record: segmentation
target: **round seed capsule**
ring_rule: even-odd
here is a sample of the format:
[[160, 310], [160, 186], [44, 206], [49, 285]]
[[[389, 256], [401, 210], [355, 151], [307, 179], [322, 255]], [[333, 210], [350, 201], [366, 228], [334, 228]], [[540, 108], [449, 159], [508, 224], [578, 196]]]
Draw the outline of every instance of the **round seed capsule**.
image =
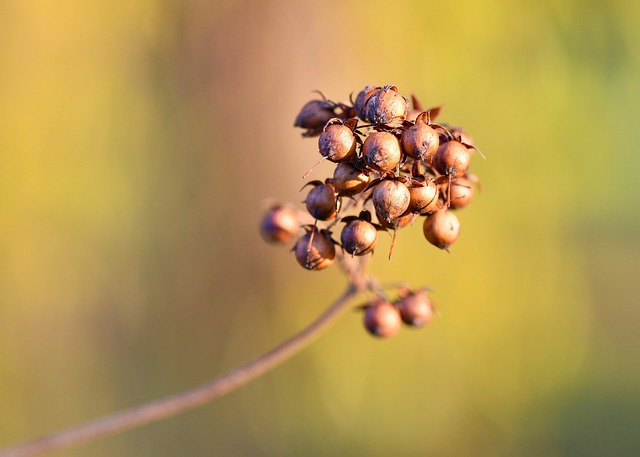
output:
[[295, 257], [298, 263], [305, 269], [318, 271], [328, 267], [333, 263], [335, 256], [335, 246], [328, 233], [324, 231], [318, 230], [315, 227], [299, 239], [294, 246]]
[[359, 256], [367, 254], [373, 251], [377, 241], [377, 230], [371, 223], [360, 219], [356, 219], [348, 222], [344, 227], [341, 233], [341, 244], [345, 251], [352, 255]]
[[435, 246], [441, 249], [446, 249], [458, 239], [460, 231], [460, 224], [458, 219], [452, 211], [440, 210], [426, 217], [423, 226], [423, 232], [426, 239]]
[[300, 223], [297, 212], [293, 209], [287, 207], [275, 206], [268, 211], [263, 218], [260, 228], [261, 234], [264, 240], [270, 243], [277, 244], [287, 244], [296, 234], [300, 227]]
[[393, 336], [398, 333], [401, 327], [401, 318], [397, 309], [391, 304], [382, 300], [368, 306], [365, 310], [364, 317], [364, 325], [367, 331], [374, 336], [381, 338], [385, 338]]

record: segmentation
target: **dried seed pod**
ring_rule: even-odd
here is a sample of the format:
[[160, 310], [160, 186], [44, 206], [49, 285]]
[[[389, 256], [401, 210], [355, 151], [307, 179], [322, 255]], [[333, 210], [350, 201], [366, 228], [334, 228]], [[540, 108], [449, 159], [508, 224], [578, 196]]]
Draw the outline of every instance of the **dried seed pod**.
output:
[[469, 168], [471, 159], [470, 151], [461, 143], [455, 140], [451, 140], [440, 145], [433, 159], [433, 163], [437, 171], [442, 174], [456, 178], [464, 176], [467, 172]]
[[383, 172], [391, 171], [398, 166], [402, 157], [402, 153], [399, 142], [395, 136], [388, 132], [372, 132], [366, 138], [362, 147], [362, 151], [363, 157], [366, 162], [373, 170]]
[[457, 178], [451, 183], [450, 196], [450, 208], [455, 209], [460, 209], [466, 207], [472, 200], [474, 196], [474, 189], [471, 181], [465, 178]]
[[399, 181], [387, 179], [382, 181], [374, 187], [372, 197], [375, 211], [379, 221], [383, 224], [388, 224], [393, 225], [398, 218], [403, 215], [408, 208], [410, 201], [410, 195], [409, 190], [406, 185]]
[[400, 313], [401, 318], [404, 323], [410, 326], [417, 327], [421, 327], [427, 324], [432, 319], [435, 310], [432, 303], [424, 289], [420, 289], [416, 291], [410, 291], [397, 302], [396, 306]]
[[354, 103], [354, 109], [357, 116], [361, 119], [365, 121], [369, 121], [366, 114], [365, 106], [370, 97], [380, 88], [372, 85], [367, 85], [363, 90], [359, 92]]
[[294, 251], [297, 262], [306, 269], [318, 271], [328, 267], [332, 264], [335, 257], [335, 246], [329, 232], [325, 230], [319, 230], [315, 227], [313, 227], [297, 241], [294, 247]]
[[364, 313], [364, 326], [368, 332], [374, 336], [382, 338], [391, 337], [398, 333], [401, 327], [401, 319], [399, 311], [391, 304], [383, 300], [379, 300], [367, 306]]
[[396, 86], [390, 85], [377, 90], [370, 96], [365, 105], [365, 109], [368, 120], [376, 124], [386, 124], [398, 120], [405, 120], [408, 109], [408, 100], [399, 93]]
[[369, 173], [358, 168], [351, 162], [341, 162], [335, 168], [333, 176], [333, 183], [339, 196], [353, 196], [363, 191], [367, 186], [370, 181]]
[[260, 229], [263, 239], [269, 243], [276, 244], [288, 244], [300, 228], [300, 223], [297, 212], [293, 208], [278, 206], [273, 206], [263, 217]]
[[460, 231], [460, 224], [458, 219], [452, 211], [440, 210], [426, 217], [423, 226], [423, 232], [426, 239], [435, 246], [441, 249], [446, 249], [458, 239]]
[[369, 221], [365, 220], [353, 217], [355, 218], [348, 220], [341, 233], [341, 244], [345, 251], [352, 255], [359, 256], [367, 254], [373, 251], [377, 241], [377, 228]]
[[326, 126], [320, 136], [318, 141], [320, 154], [327, 159], [333, 162], [339, 162], [351, 159], [355, 154], [357, 144], [355, 135], [352, 129], [344, 124], [331, 124]]
[[308, 183], [314, 186], [309, 192], [305, 201], [306, 208], [310, 215], [316, 219], [325, 221], [330, 220], [336, 217], [338, 209], [338, 201], [334, 185], [330, 182], [324, 184], [319, 181], [315, 181]]
[[408, 128], [402, 134], [401, 141], [403, 152], [410, 157], [417, 160], [423, 160], [427, 163], [431, 163], [432, 159], [439, 147], [439, 137], [436, 131], [428, 125], [424, 117], [419, 116], [415, 124]]
[[437, 210], [439, 206], [438, 199], [438, 189], [434, 180], [432, 179], [421, 183], [415, 183], [409, 188], [410, 198], [409, 211], [418, 214], [428, 214]]
[[309, 129], [322, 129], [329, 120], [335, 117], [335, 114], [333, 105], [325, 100], [311, 100], [304, 105], [294, 121], [294, 126]]

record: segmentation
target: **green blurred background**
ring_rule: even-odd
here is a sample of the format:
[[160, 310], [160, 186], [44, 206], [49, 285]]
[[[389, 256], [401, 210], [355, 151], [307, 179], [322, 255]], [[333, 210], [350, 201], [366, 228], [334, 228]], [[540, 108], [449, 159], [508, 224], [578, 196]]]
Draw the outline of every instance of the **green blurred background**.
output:
[[[421, 331], [405, 330], [392, 340], [376, 341], [364, 333], [358, 313], [349, 313], [305, 352], [249, 385], [209, 405], [161, 422], [54, 454], [62, 456], [181, 456], [640, 456], [640, 192], [638, 188], [640, 129], [640, 3], [631, 1], [556, 1], [432, 2], [156, 1], [2, 0], [0, 8], [0, 447], [192, 387], [266, 350], [306, 325], [344, 288], [337, 268], [321, 273], [301, 272], [290, 253], [263, 245], [256, 228], [269, 199], [300, 202], [301, 175], [318, 159], [316, 144], [291, 127], [298, 110], [320, 88], [332, 99], [345, 101], [366, 84], [397, 84], [403, 94], [417, 93], [426, 105], [444, 104], [442, 120], [465, 126], [488, 158], [471, 166], [482, 179], [483, 192], [460, 216], [463, 234], [450, 255], [428, 246], [417, 226], [400, 233], [392, 262], [387, 261], [385, 240], [372, 266], [382, 280], [432, 286], [441, 317]], [[319, 167], [310, 177], [322, 180], [331, 170]]]

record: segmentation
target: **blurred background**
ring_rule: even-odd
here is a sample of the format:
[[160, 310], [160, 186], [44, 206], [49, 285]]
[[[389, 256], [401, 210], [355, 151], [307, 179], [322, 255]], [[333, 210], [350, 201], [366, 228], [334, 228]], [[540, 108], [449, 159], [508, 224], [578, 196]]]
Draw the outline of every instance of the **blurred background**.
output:
[[[368, 84], [397, 84], [404, 95], [417, 94], [426, 106], [444, 105], [440, 120], [464, 126], [489, 159], [475, 158], [471, 169], [482, 179], [482, 193], [460, 215], [463, 233], [449, 255], [427, 244], [418, 225], [400, 232], [392, 261], [386, 260], [387, 236], [371, 266], [382, 281], [430, 285], [441, 316], [421, 331], [404, 330], [393, 339], [378, 342], [363, 331], [360, 314], [350, 312], [308, 349], [267, 375], [211, 404], [152, 425], [55, 453], [61, 456], [541, 456], [640, 456], [640, 336], [640, 192], [638, 188], [640, 129], [640, 3], [621, 0], [399, 2], [171, 1], [0, 0], [0, 431], [0, 447], [198, 385], [277, 344], [309, 323], [343, 290], [344, 280], [336, 267], [318, 274], [301, 270], [289, 252], [262, 244], [257, 227], [269, 200], [301, 202], [302, 175], [319, 158], [315, 139], [302, 139], [292, 125], [299, 108], [319, 90], [341, 102]], [[332, 170], [328, 165], [314, 170], [309, 179], [324, 179]]]

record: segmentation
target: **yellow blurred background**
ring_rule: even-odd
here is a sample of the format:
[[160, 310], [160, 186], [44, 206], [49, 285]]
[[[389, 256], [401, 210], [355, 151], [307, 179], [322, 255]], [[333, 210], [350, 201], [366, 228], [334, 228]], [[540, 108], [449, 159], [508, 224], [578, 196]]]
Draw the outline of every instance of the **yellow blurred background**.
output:
[[[342, 102], [367, 84], [397, 84], [403, 94], [417, 93], [427, 106], [443, 104], [442, 120], [464, 126], [489, 159], [473, 161], [472, 171], [481, 177], [483, 191], [461, 215], [462, 236], [449, 255], [426, 244], [419, 226], [400, 232], [392, 261], [386, 260], [387, 239], [372, 264], [381, 281], [431, 285], [441, 316], [422, 331], [405, 330], [392, 340], [376, 341], [363, 332], [359, 314], [349, 313], [307, 350], [251, 384], [207, 406], [149, 426], [55, 453], [60, 456], [548, 456], [640, 456], [640, 280], [640, 203], [637, 176], [640, 166], [640, 2], [599, 0], [458, 2], [148, 1], [0, 0], [0, 447], [194, 386], [268, 349], [306, 325], [344, 288], [337, 268], [316, 274], [300, 270], [290, 253], [263, 245], [257, 227], [268, 200], [301, 202], [301, 176], [318, 158], [315, 139], [303, 139], [291, 124], [315, 88]], [[332, 169], [327, 165], [312, 172], [311, 179], [324, 179]]]

